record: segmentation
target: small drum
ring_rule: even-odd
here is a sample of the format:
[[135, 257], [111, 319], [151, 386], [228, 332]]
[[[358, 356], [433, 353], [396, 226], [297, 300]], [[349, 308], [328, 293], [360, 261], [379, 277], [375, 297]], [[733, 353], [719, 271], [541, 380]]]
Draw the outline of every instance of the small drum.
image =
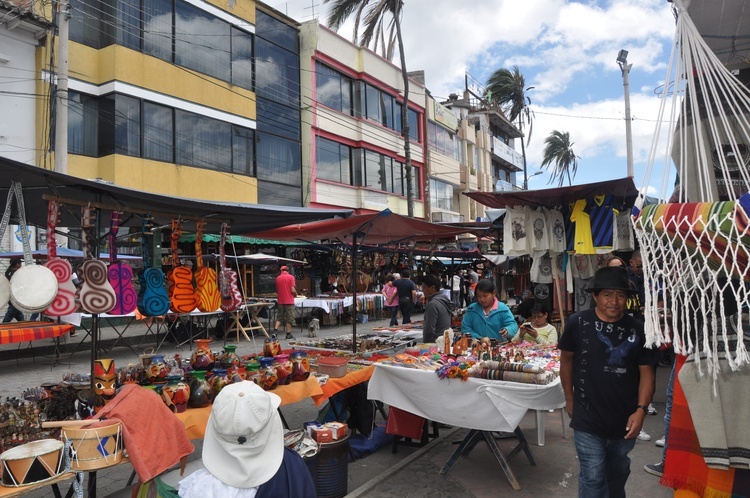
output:
[[42, 482], [56, 477], [64, 472], [63, 457], [63, 450], [64, 446], [62, 442], [54, 439], [43, 439], [18, 446], [8, 450], [0, 455], [0, 461], [2, 461], [2, 484], [6, 486], [19, 487]]
[[122, 439], [121, 422], [112, 420], [105, 425], [97, 427], [62, 427], [63, 438], [69, 443], [70, 467], [72, 471], [90, 471], [108, 467], [119, 463], [122, 459], [122, 450], [123, 444]]

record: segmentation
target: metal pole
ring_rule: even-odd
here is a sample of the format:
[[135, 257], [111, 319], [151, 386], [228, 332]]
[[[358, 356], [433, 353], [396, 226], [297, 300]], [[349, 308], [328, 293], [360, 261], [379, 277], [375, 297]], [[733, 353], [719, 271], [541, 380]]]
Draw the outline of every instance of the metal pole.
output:
[[54, 170], [60, 173], [67, 173], [68, 153], [68, 54], [69, 20], [70, 16], [68, 0], [59, 0], [57, 13], [59, 34], [58, 39], [58, 55], [57, 82], [55, 114], [55, 147]]
[[357, 270], [357, 232], [352, 233], [352, 286], [353, 302], [352, 339], [352, 349], [353, 353], [357, 353]]
[[627, 174], [630, 178], [634, 176], [633, 165], [633, 153], [631, 123], [630, 95], [629, 88], [629, 72], [633, 64], [626, 63], [621, 65], [621, 69], [622, 73], [624, 90], [625, 110], [626, 130], [626, 142], [627, 164]]

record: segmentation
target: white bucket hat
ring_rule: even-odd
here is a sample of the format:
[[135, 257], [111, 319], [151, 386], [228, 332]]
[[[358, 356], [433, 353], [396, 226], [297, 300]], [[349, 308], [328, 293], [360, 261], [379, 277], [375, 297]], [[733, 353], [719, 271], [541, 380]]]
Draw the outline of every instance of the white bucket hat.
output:
[[253, 382], [241, 381], [224, 387], [214, 401], [206, 428], [202, 453], [202, 460], [207, 470], [222, 482], [237, 488], [249, 488], [258, 486], [270, 480], [282, 465], [284, 446], [282, 422], [277, 410], [281, 400], [279, 396], [265, 391]]

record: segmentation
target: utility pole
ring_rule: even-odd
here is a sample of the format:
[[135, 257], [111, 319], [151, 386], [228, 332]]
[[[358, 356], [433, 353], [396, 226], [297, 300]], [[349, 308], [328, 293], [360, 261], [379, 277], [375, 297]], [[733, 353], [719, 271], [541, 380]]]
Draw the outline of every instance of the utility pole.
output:
[[58, 41], [57, 86], [55, 97], [55, 152], [54, 171], [61, 173], [67, 173], [68, 155], [68, 50], [69, 28], [69, 5], [68, 0], [58, 0], [57, 18], [58, 22]]
[[626, 132], [627, 175], [627, 176], [632, 177], [634, 176], [633, 165], [633, 154], [631, 122], [630, 97], [629, 86], [629, 74], [632, 64], [628, 64], [627, 61], [628, 51], [623, 49], [618, 54], [617, 61], [621, 69], [623, 80], [625, 108]]

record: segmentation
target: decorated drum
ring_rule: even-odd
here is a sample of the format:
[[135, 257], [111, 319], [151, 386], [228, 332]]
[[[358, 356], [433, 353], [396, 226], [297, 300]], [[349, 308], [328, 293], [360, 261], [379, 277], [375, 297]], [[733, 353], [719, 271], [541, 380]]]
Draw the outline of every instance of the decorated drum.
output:
[[123, 446], [121, 426], [121, 421], [110, 420], [102, 423], [108, 425], [101, 425], [97, 427], [62, 427], [63, 438], [70, 444], [71, 470], [76, 471], [89, 471], [108, 467], [119, 463], [122, 459], [122, 450]]
[[18, 446], [4, 452], [0, 457], [3, 466], [2, 471], [2, 485], [17, 487], [42, 482], [56, 477], [64, 471], [63, 460], [63, 450], [64, 446], [62, 442], [54, 439], [43, 439]]

